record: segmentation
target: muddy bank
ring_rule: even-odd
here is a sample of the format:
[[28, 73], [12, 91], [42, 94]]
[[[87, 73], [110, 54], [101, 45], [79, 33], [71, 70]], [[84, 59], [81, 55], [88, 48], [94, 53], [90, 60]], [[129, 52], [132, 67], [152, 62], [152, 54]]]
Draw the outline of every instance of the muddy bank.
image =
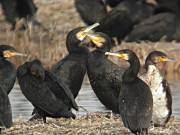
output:
[[[9, 129], [5, 130], [3, 130], [3, 134], [6, 135], [65, 135], [63, 134], [72, 135], [123, 135], [131, 135], [131, 134], [128, 129], [124, 128], [120, 118], [116, 115], [116, 116], [110, 113], [92, 113], [75, 120], [69, 119], [62, 119], [64, 118], [58, 119], [49, 119], [47, 120], [47, 124], [45, 124], [41, 121], [28, 122], [24, 122], [21, 120], [16, 120], [14, 124], [14, 126]], [[150, 134], [151, 135], [176, 135], [180, 134], [180, 120], [178, 119], [172, 118], [169, 122], [166, 127], [151, 128], [149, 132]]]

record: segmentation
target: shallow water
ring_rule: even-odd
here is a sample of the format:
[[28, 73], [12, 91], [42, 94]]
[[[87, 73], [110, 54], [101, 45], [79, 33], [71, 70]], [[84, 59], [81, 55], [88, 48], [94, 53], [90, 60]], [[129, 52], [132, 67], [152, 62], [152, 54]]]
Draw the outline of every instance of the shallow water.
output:
[[[80, 108], [80, 111], [74, 113], [78, 116], [81, 116], [88, 113], [89, 112], [96, 112], [98, 111], [105, 112], [109, 111], [100, 103], [96, 96], [93, 92], [90, 85], [83, 85], [78, 96], [76, 100], [79, 106], [81, 106], [84, 108]], [[31, 117], [31, 113], [33, 108], [31, 104], [26, 99], [22, 94], [18, 85], [19, 84], [16, 84], [10, 94], [10, 98], [12, 107], [13, 115], [13, 119], [19, 118], [27, 120], [28, 119]], [[180, 118], [180, 81], [173, 81], [170, 83], [173, 97], [173, 115], [179, 118]]]

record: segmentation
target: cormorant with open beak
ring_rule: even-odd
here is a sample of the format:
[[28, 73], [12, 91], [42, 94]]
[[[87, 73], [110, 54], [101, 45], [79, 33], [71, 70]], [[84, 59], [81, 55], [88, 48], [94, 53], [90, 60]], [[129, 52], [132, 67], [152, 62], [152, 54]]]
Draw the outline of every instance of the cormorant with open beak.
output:
[[156, 64], [163, 63], [170, 61], [172, 61], [172, 59], [168, 57], [165, 53], [158, 51], [152, 51], [147, 57], [145, 62], [145, 66], [146, 72], [139, 77], [146, 82], [149, 86], [151, 90], [153, 97], [153, 111], [152, 120], [155, 126], [165, 126], [165, 125], [168, 121], [169, 120], [172, 113], [172, 98], [171, 91], [169, 85], [167, 81], [161, 74], [158, 68], [157, 66], [156, 68]]
[[[0, 45], [0, 127], [4, 127], [8, 128], [12, 126], [12, 113], [11, 106], [8, 95], [12, 88], [13, 88], [16, 78], [16, 70], [14, 65], [6, 59], [16, 56], [24, 56], [24, 54], [19, 53], [12, 47], [8, 45]], [[1, 128], [0, 128], [0, 132], [1, 132]]]
[[107, 35], [103, 33], [95, 32], [97, 33], [88, 33], [87, 36], [86, 40], [87, 38], [90, 39], [89, 46], [89, 48], [91, 52], [89, 55], [87, 65], [87, 71], [90, 82], [91, 85], [93, 90], [100, 101], [106, 108], [111, 110], [116, 113], [118, 113], [118, 97], [121, 85], [123, 72], [124, 72], [124, 69], [120, 69], [117, 65], [110, 61], [104, 53], [107, 51], [110, 51], [111, 41], [110, 37]]
[[86, 64], [89, 51], [86, 45], [83, 44], [89, 44], [84, 42], [84, 38], [86, 37], [87, 33], [91, 31], [91, 30], [99, 25], [98, 23], [97, 23], [87, 27], [82, 27], [76, 28], [69, 32], [67, 36], [66, 42], [66, 46], [69, 53], [66, 57], [61, 60], [54, 65], [52, 67], [51, 71], [57, 75], [69, 88], [72, 92], [74, 96], [74, 98], [76, 98], [78, 94], [82, 84], [86, 71]]
[[140, 67], [140, 63], [138, 58], [134, 52], [128, 49], [124, 49], [114, 53], [107, 52], [104, 54], [117, 57], [122, 60], [128, 61], [130, 65], [128, 69], [124, 72], [122, 79], [122, 85], [119, 96], [119, 109], [121, 117], [125, 127], [129, 128], [131, 132], [137, 135], [142, 134], [148, 134], [148, 129], [150, 126], [152, 117], [153, 105], [153, 100], [151, 92], [149, 86], [143, 81], [139, 78], [138, 79], [138, 74]]
[[17, 72], [17, 76], [18, 80], [21, 90], [24, 95], [32, 104], [36, 109], [37, 113], [43, 118], [44, 122], [46, 122], [46, 117], [50, 117], [57, 118], [61, 117], [70, 118], [75, 118], [75, 115], [71, 112], [71, 108], [73, 108], [78, 111], [78, 108], [70, 89], [59, 79], [52, 73], [44, 69], [40, 61], [38, 60], [34, 60], [30, 62], [27, 62], [19, 67], [18, 66]]

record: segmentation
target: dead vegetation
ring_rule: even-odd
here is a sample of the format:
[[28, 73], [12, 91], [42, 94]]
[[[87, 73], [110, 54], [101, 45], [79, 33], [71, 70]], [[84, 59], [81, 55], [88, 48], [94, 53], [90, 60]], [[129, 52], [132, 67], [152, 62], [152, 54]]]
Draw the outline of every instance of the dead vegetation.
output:
[[[17, 66], [25, 61], [30, 60], [36, 58], [40, 59], [46, 67], [51, 67], [51, 65], [64, 57], [67, 53], [65, 45], [66, 36], [69, 31], [76, 27], [83, 25], [73, 4], [73, 0], [63, 1], [65, 0], [35, 0], [35, 2], [38, 7], [38, 11], [36, 17], [42, 24], [44, 28], [33, 27], [29, 24], [27, 30], [23, 31], [10, 31], [10, 26], [5, 22], [2, 12], [0, 15], [0, 25], [1, 23], [0, 32], [0, 44], [9, 44], [16, 47], [15, 48], [19, 51], [27, 54], [29, 56], [26, 58], [20, 58], [18, 57], [12, 60]], [[116, 47], [112, 50], [122, 49], [123, 48], [128, 48], [132, 49], [137, 53], [140, 58], [142, 63], [147, 55], [151, 50], [160, 50], [166, 52], [170, 57], [174, 57], [176, 60], [176, 62], [167, 64], [163, 67], [168, 78], [169, 79], [180, 79], [180, 61], [178, 60], [180, 57], [179, 48], [180, 50], [180, 44], [173, 42], [168, 43], [161, 41], [157, 43], [150, 43], [146, 42], [140, 43], [125, 43], [123, 42], [121, 46]]]
[[[77, 119], [76, 120], [60, 118], [62, 119], [48, 119], [47, 124], [45, 124], [41, 121], [28, 122], [24, 122], [21, 120], [17, 120], [14, 124], [14, 126], [9, 129], [5, 130], [3, 130], [3, 134], [6, 135], [65, 135], [63, 134], [72, 135], [132, 135], [128, 129], [124, 127], [119, 116], [114, 115], [110, 113], [92, 113], [82, 117]], [[149, 132], [150, 132], [150, 135], [179, 135], [180, 133], [180, 120], [175, 119], [171, 118], [170, 122], [168, 123], [166, 127], [151, 128]]]

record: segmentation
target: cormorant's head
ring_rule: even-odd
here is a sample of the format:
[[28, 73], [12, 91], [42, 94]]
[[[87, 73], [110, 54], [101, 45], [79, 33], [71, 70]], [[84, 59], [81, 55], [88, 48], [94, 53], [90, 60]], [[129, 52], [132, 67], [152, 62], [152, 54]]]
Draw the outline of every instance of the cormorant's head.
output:
[[89, 42], [91, 43], [87, 44], [90, 49], [91, 52], [95, 50], [98, 50], [104, 53], [107, 51], [109, 51], [111, 47], [111, 40], [109, 36], [103, 33], [99, 32], [94, 32], [96, 33], [87, 33], [87, 38], [83, 39], [85, 40], [88, 39], [91, 41]]
[[137, 57], [135, 53], [132, 51], [128, 49], [125, 49], [118, 51], [114, 53], [110, 52], [106, 52], [105, 55], [115, 56], [120, 58], [121, 60], [130, 61], [134, 59], [136, 57]]
[[8, 45], [0, 45], [0, 59], [5, 59], [10, 58], [16, 56], [27, 56], [24, 54], [20, 53], [15, 50], [16, 49]]
[[147, 57], [145, 62], [145, 66], [147, 69], [149, 65], [155, 65], [159, 63], [165, 63], [163, 62], [173, 61], [173, 59], [168, 57], [165, 53], [158, 51], [152, 51]]
[[67, 49], [70, 53], [72, 52], [76, 52], [83, 53], [83, 52], [87, 53], [88, 51], [87, 47], [83, 44], [88, 44], [87, 40], [83, 40], [86, 38], [88, 32], [92, 31], [91, 30], [99, 25], [100, 24], [96, 23], [92, 25], [87, 27], [82, 27], [76, 28], [69, 32], [67, 36], [66, 43]]
[[33, 61], [29, 63], [29, 70], [32, 75], [42, 80], [46, 79], [45, 78], [45, 71], [40, 61], [36, 59], [34, 60]]

